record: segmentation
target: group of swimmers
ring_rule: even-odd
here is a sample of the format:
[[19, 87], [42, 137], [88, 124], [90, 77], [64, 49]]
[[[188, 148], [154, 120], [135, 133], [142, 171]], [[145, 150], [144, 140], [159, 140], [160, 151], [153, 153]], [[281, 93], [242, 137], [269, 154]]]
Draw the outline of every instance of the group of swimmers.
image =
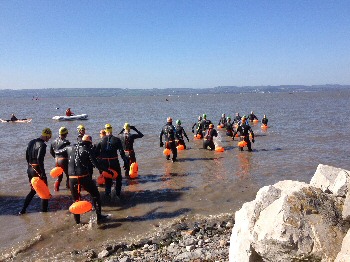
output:
[[[56, 167], [61, 167], [67, 178], [66, 183], [66, 188], [70, 190], [74, 201], [81, 200], [80, 191], [82, 186], [91, 195], [97, 216], [97, 222], [104, 221], [107, 216], [101, 214], [101, 198], [95, 182], [93, 181], [92, 176], [94, 167], [98, 169], [101, 174], [108, 174], [104, 176], [105, 184], [105, 195], [106, 201], [110, 201], [111, 197], [113, 181], [115, 181], [115, 191], [116, 197], [121, 198], [122, 181], [121, 168], [118, 155], [118, 150], [125, 172], [125, 177], [129, 177], [130, 164], [136, 163], [136, 157], [133, 145], [135, 140], [144, 136], [135, 126], [125, 123], [123, 129], [119, 132], [117, 136], [113, 136], [113, 128], [110, 124], [106, 124], [104, 128], [100, 132], [100, 140], [93, 145], [91, 136], [86, 134], [86, 129], [82, 124], [77, 127], [78, 134], [75, 144], [67, 140], [68, 130], [66, 127], [62, 127], [58, 130], [59, 135], [51, 144], [50, 149], [50, 153], [55, 160]], [[38, 177], [47, 184], [47, 178], [44, 166], [44, 159], [47, 147], [46, 143], [51, 139], [52, 135], [50, 128], [45, 128], [39, 137], [30, 141], [26, 150], [26, 158], [28, 165], [27, 172], [30, 183], [33, 177]], [[172, 161], [177, 162], [177, 146], [182, 146], [186, 148], [184, 137], [189, 143], [189, 138], [181, 124], [181, 120], [177, 120], [174, 127], [172, 117], [168, 117], [167, 122], [162, 128], [159, 136], [160, 142], [160, 147], [164, 147], [172, 153]], [[226, 128], [226, 134], [234, 139], [239, 131], [241, 141], [245, 141], [249, 151], [252, 151], [250, 142], [249, 133], [251, 134], [252, 142], [254, 143], [254, 133], [247, 120], [251, 121], [258, 120], [252, 111], [248, 117], [244, 116], [240, 117], [238, 112], [233, 120], [223, 114], [219, 121], [218, 126], [221, 128]], [[206, 114], [198, 117], [198, 122], [192, 126], [192, 131], [197, 139], [203, 139], [203, 148], [213, 150], [215, 149], [214, 139], [218, 134], [212, 122], [208, 120]], [[24, 214], [36, 192], [31, 184], [31, 189], [25, 199], [23, 207], [19, 214]], [[41, 199], [41, 212], [48, 212], [48, 199]], [[54, 184], [54, 190], [59, 191], [60, 185], [63, 179], [63, 172], [57, 179]], [[75, 223], [80, 224], [80, 214], [74, 214]], [[265, 115], [262, 121], [263, 125], [267, 125], [268, 120]], [[170, 153], [166, 155], [166, 159], [170, 161]], [[239, 149], [243, 150], [243, 146]]]
[[[122, 184], [121, 168], [118, 156], [118, 150], [123, 163], [126, 178], [129, 176], [129, 166], [136, 161], [133, 145], [135, 139], [144, 137], [143, 135], [135, 126], [125, 123], [123, 129], [119, 132], [118, 136], [113, 136], [113, 129], [110, 124], [106, 124], [104, 129], [100, 131], [100, 142], [93, 144], [91, 135], [85, 134], [86, 128], [82, 125], [77, 126], [78, 135], [76, 143], [72, 144], [67, 140], [68, 130], [65, 126], [59, 129], [59, 137], [54, 140], [50, 147], [50, 153], [55, 159], [56, 166], [62, 168], [67, 177], [66, 186], [71, 192], [74, 201], [81, 200], [80, 191], [82, 186], [91, 196], [96, 213], [98, 223], [104, 220], [108, 217], [101, 214], [101, 200], [99, 192], [95, 183], [92, 178], [93, 168], [97, 168], [101, 174], [105, 172], [105, 196], [107, 201], [111, 200], [111, 195], [113, 180], [115, 180], [115, 194], [120, 199]], [[44, 159], [46, 152], [47, 145], [44, 143], [49, 141], [52, 136], [52, 132], [49, 128], [45, 128], [42, 132], [40, 137], [30, 141], [26, 150], [26, 158], [28, 165], [27, 173], [30, 183], [33, 177], [38, 177], [47, 184], [47, 178], [44, 166]], [[31, 183], [31, 189], [24, 202], [23, 208], [19, 213], [20, 215], [24, 214], [36, 192]], [[48, 199], [41, 199], [41, 212], [48, 212]], [[54, 187], [55, 191], [59, 191], [60, 185], [63, 179], [63, 172], [55, 182]], [[74, 214], [75, 223], [80, 224], [80, 214]], [[131, 130], [137, 132], [132, 134]]]

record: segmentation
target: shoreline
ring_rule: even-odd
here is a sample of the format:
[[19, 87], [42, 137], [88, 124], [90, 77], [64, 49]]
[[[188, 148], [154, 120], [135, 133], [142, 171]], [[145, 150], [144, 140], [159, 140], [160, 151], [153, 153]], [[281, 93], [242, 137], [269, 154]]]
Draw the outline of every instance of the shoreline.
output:
[[[231, 235], [234, 224], [234, 214], [229, 214], [214, 215], [206, 218], [198, 217], [194, 219], [184, 216], [159, 227], [157, 230], [153, 230], [149, 234], [136, 236], [133, 240], [128, 243], [124, 241], [111, 241], [107, 242], [101, 246], [83, 250], [74, 250], [61, 253], [51, 260], [58, 261], [93, 261], [101, 259], [105, 261], [198, 261], [228, 261], [230, 240]], [[82, 227], [90, 226], [87, 224]]]

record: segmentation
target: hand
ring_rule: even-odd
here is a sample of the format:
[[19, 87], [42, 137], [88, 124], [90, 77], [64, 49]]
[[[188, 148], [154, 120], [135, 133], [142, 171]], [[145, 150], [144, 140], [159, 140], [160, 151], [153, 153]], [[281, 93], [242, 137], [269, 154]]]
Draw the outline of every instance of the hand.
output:
[[164, 143], [162, 142], [160, 142], [160, 147], [163, 147], [164, 145]]
[[189, 138], [187, 138], [188, 143], [189, 142]]
[[192, 133], [194, 133], [194, 129], [192, 129]]
[[130, 126], [130, 129], [135, 130], [136, 129], [135, 126]]
[[255, 139], [252, 139], [252, 143], [256, 142], [255, 141]]

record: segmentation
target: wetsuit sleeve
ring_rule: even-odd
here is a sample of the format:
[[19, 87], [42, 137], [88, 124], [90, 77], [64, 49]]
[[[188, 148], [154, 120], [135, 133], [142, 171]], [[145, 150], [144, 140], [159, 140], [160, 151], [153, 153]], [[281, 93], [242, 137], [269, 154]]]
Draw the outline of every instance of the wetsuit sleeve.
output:
[[164, 132], [163, 127], [162, 129], [159, 136], [160, 142], [161, 144], [162, 142], [162, 137], [164, 134]]
[[117, 134], [120, 135], [126, 130], [124, 128]]
[[137, 134], [135, 138], [141, 138], [144, 136], [138, 129], [137, 130], [135, 126], [133, 129], [136, 133], [137, 131]]
[[50, 154], [53, 156], [51, 157], [55, 157], [55, 152], [54, 151], [53, 144], [51, 144], [50, 149]]
[[188, 141], [189, 139], [184, 129], [183, 128], [183, 133], [184, 135], [187, 139]]
[[46, 147], [47, 147], [45, 143], [42, 143], [39, 148], [38, 151], [37, 159], [38, 163], [39, 166], [41, 171], [43, 172], [40, 174], [41, 178], [45, 178], [46, 176], [44, 164], [44, 160], [46, 152]]

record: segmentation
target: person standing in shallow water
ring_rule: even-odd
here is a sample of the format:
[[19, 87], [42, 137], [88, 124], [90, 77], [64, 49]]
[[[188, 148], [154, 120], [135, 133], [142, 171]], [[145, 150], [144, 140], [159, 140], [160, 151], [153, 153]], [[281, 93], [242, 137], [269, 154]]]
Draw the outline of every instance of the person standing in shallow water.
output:
[[[99, 164], [94, 155], [92, 148], [92, 138], [88, 135], [84, 135], [81, 142], [76, 145], [66, 147], [62, 149], [54, 152], [57, 154], [64, 155], [68, 155], [68, 171], [70, 186], [71, 193], [74, 201], [78, 201], [81, 199], [80, 192], [81, 188], [83, 188], [91, 195], [96, 214], [97, 214], [97, 222], [101, 222], [107, 218], [107, 216], [101, 214], [101, 204], [100, 195], [95, 183], [92, 179], [90, 175], [89, 166], [92, 165], [99, 169], [100, 172], [104, 171], [113, 176], [113, 172], [109, 170], [103, 165]], [[74, 214], [75, 223], [80, 224], [80, 214]]]
[[[160, 141], [160, 147], [163, 147], [164, 145], [162, 139], [164, 135], [165, 143], [165, 147], [166, 149], [170, 149], [172, 152], [172, 162], [176, 162], [177, 160], [177, 150], [175, 141], [176, 139], [176, 129], [174, 125], [172, 125], [172, 118], [168, 116], [166, 125], [164, 125], [160, 133], [160, 137], [159, 135]], [[170, 160], [170, 155], [167, 155], [165, 159]]]
[[266, 116], [267, 115], [264, 115], [261, 121], [262, 124], [266, 126], [268, 125], [268, 120]]
[[185, 137], [189, 143], [189, 139], [184, 129], [181, 125], [181, 120], [176, 120], [176, 136], [178, 140], [177, 141], [177, 145], [183, 145], [184, 147], [184, 149], [186, 149], [186, 145], [184, 141], [184, 138], [182, 137]]
[[[124, 168], [125, 170], [129, 169], [129, 160], [126, 156], [120, 138], [113, 136], [112, 131], [114, 130], [110, 124], [106, 124], [105, 127], [106, 134], [96, 146], [96, 153], [98, 158], [100, 162], [109, 168], [113, 169], [113, 170], [117, 171], [118, 175], [116, 179], [115, 191], [118, 198], [121, 198], [122, 180], [120, 163], [118, 157], [118, 150], [124, 163]], [[114, 181], [110, 178], [105, 178], [105, 197], [107, 201], [111, 200], [111, 189]]]
[[[52, 133], [49, 128], [45, 128], [42, 132], [41, 137], [31, 140], [28, 145], [26, 151], [26, 160], [28, 164], [27, 172], [31, 189], [24, 202], [23, 208], [19, 213], [19, 215], [25, 214], [26, 210], [36, 193], [34, 189], [31, 184], [31, 179], [34, 177], [38, 177], [45, 182], [47, 186], [47, 178], [44, 166], [44, 160], [46, 152], [47, 145], [45, 143], [51, 139]], [[48, 212], [48, 199], [41, 199], [41, 212]]]
[[[253, 144], [255, 141], [254, 137], [254, 133], [251, 127], [246, 123], [247, 119], [244, 117], [240, 120], [242, 121], [241, 126], [240, 124], [235, 132], [234, 131], [233, 138], [232, 137], [233, 141], [235, 136], [239, 131], [240, 133], [240, 141], [244, 141], [247, 143], [248, 151], [250, 152], [252, 151], [251, 144], [249, 137], [249, 133], [251, 133], [252, 137], [252, 140]], [[240, 147], [240, 150], [243, 151], [243, 147]]]
[[206, 149], [207, 149], [209, 146], [210, 150], [215, 150], [215, 145], [213, 140], [215, 136], [216, 138], [218, 134], [217, 132], [215, 128], [214, 130], [214, 126], [213, 124], [209, 124], [208, 130], [207, 130], [205, 135], [204, 137], [203, 144], [203, 148]]
[[[55, 151], [62, 149], [67, 146], [71, 143], [66, 139], [68, 134], [68, 129], [65, 127], [61, 127], [59, 130], [59, 137], [52, 142], [51, 145], [50, 150], [50, 154], [55, 158], [56, 166], [61, 167], [66, 175], [67, 179], [66, 182], [66, 186], [67, 190], [69, 188], [68, 167], [68, 159], [66, 156], [58, 155], [55, 154]], [[57, 179], [55, 183], [54, 184], [54, 189], [55, 191], [59, 191], [60, 183], [61, 183], [63, 178], [63, 174], [61, 174]]]
[[[136, 162], [136, 157], [133, 146], [135, 139], [142, 138], [144, 135], [134, 126], [130, 126], [130, 124], [129, 123], [125, 123], [123, 129], [120, 131], [119, 136], [121, 140], [126, 157], [129, 159], [129, 165], [130, 165], [135, 162]], [[125, 176], [129, 178], [129, 175], [130, 169], [125, 169]], [[134, 130], [137, 134], [132, 134], [131, 135], [130, 130]]]

